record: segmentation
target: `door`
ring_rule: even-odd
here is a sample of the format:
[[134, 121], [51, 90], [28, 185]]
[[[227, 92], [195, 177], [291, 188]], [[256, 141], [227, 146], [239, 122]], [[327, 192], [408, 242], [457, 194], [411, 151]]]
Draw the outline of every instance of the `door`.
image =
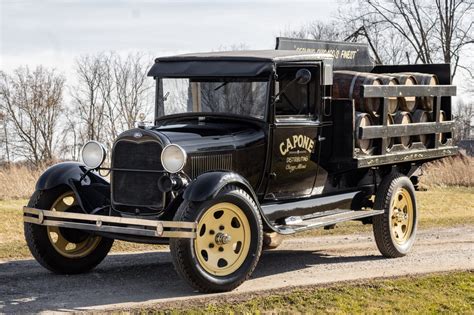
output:
[[275, 83], [275, 94], [277, 98], [274, 105], [274, 122], [270, 129], [272, 145], [270, 173], [265, 198], [278, 200], [298, 198], [311, 195], [318, 171], [318, 165], [319, 145], [317, 141], [320, 127], [316, 111], [319, 101], [319, 67], [304, 67], [310, 70], [312, 74], [310, 83], [303, 84], [292, 82], [297, 70], [302, 67], [283, 67], [278, 69], [278, 79]]

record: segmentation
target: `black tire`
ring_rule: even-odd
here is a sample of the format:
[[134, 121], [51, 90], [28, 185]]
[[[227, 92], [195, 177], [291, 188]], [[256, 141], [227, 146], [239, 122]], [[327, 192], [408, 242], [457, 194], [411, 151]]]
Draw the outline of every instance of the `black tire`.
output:
[[[26, 241], [30, 251], [36, 260], [45, 268], [55, 273], [62, 274], [77, 274], [89, 271], [99, 264], [107, 255], [111, 248], [114, 240], [102, 237], [97, 237], [97, 242], [94, 243], [95, 248], [86, 255], [82, 257], [67, 257], [61, 254], [53, 245], [49, 235], [48, 227], [31, 223], [24, 223], [24, 232]], [[55, 201], [63, 195], [72, 191], [66, 187], [60, 187], [51, 190], [37, 191], [33, 194], [28, 204], [29, 207], [43, 209], [51, 209]]]
[[[253, 199], [244, 190], [232, 185], [228, 185], [214, 199], [198, 204], [190, 203], [183, 201], [174, 218], [175, 221], [182, 221], [197, 222], [206, 215], [206, 211], [210, 209], [214, 206], [221, 203], [231, 203], [241, 209], [248, 221], [250, 229], [250, 242], [246, 256], [238, 269], [227, 275], [215, 275], [205, 269], [206, 267], [201, 264], [195, 252], [195, 245], [198, 240], [173, 238], [170, 241], [170, 248], [175, 268], [180, 276], [190, 284], [194, 288], [199, 291], [204, 293], [223, 292], [230, 291], [237, 287], [249, 277], [257, 265], [262, 249], [263, 234], [261, 218], [257, 207]], [[200, 231], [197, 231], [199, 237]]]
[[[384, 210], [384, 214], [373, 217], [373, 228], [375, 240], [378, 248], [382, 255], [389, 258], [393, 258], [405, 256], [413, 246], [416, 236], [418, 214], [415, 196], [415, 191], [412, 183], [407, 176], [397, 173], [391, 173], [383, 179], [377, 191], [375, 199], [374, 209], [379, 210]], [[407, 209], [411, 203], [412, 211], [407, 210], [407, 214], [405, 218], [404, 210], [393, 206], [394, 198], [399, 198], [406, 199]], [[400, 235], [396, 232], [397, 228], [393, 224], [394, 220], [398, 220], [397, 215], [403, 216], [400, 220], [406, 220], [406, 230], [400, 229]], [[403, 228], [402, 223], [399, 228]]]

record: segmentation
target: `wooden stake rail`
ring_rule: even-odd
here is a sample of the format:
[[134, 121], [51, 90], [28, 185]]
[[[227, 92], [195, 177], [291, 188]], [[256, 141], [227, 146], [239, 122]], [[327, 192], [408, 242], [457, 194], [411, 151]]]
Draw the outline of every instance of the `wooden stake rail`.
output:
[[[386, 86], [362, 85], [361, 96], [365, 98], [383, 98], [383, 106], [381, 114], [381, 125], [359, 127], [357, 135], [358, 139], [381, 139], [380, 151], [380, 155], [385, 155], [387, 151], [388, 138], [400, 136], [407, 136], [421, 134], [435, 134], [435, 140], [440, 133], [453, 132], [454, 126], [454, 121], [440, 122], [441, 98], [447, 96], [456, 96], [456, 86], [450, 85], [424, 85], [408, 86], [404, 85]], [[434, 116], [433, 122], [425, 123], [412, 123], [405, 125], [387, 125], [389, 97], [411, 97], [409, 96], [422, 97], [435, 97], [433, 112]], [[435, 141], [433, 149], [437, 149], [439, 145], [439, 141]]]

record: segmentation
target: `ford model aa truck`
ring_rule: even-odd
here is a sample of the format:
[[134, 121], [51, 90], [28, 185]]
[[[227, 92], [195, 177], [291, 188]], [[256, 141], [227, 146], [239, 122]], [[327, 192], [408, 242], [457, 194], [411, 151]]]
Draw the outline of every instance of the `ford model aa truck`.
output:
[[[250, 276], [256, 266], [268, 235], [281, 234], [286, 235], [322, 227], [330, 228], [343, 221], [356, 220], [373, 225], [376, 244], [383, 256], [399, 257], [408, 253], [414, 243], [418, 216], [415, 194], [420, 166], [425, 162], [455, 154], [457, 149], [452, 143], [453, 124], [451, 120], [450, 96], [455, 94], [455, 88], [449, 84], [449, 65], [401, 66], [374, 66], [357, 64], [357, 51], [348, 46], [347, 52], [326, 54], [305, 49], [200, 53], [158, 58], [148, 73], [156, 82], [155, 120], [152, 124], [142, 124], [119, 135], [108, 153], [100, 143], [91, 140], [82, 148], [82, 162], [66, 162], [49, 167], [39, 179], [35, 191], [24, 211], [24, 230], [28, 246], [38, 262], [52, 272], [70, 274], [86, 272], [101, 262], [109, 251], [114, 240], [169, 245], [175, 269], [191, 286], [202, 292], [220, 292], [234, 289]], [[103, 164], [107, 153], [110, 158], [110, 165]], [[437, 80], [424, 82], [423, 75]], [[109, 180], [100, 175], [110, 174]], [[415, 119], [423, 114], [423, 120]]]

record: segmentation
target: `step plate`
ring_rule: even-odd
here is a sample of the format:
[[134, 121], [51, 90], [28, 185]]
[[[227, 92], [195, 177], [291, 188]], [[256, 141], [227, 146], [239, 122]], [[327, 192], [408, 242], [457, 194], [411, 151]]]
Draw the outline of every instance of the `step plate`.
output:
[[319, 216], [304, 220], [301, 220], [300, 222], [289, 225], [283, 225], [277, 226], [281, 233], [288, 234], [327, 226], [347, 221], [384, 214], [384, 210], [360, 210], [356, 211], [352, 210], [338, 210], [332, 213], [327, 215]]

